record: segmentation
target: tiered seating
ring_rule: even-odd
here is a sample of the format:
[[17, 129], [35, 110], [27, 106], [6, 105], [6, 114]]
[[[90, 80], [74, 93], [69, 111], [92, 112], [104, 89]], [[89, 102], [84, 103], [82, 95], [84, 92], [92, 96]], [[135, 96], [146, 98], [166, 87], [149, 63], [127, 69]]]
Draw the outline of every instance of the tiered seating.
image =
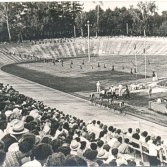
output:
[[[1, 62], [1, 64], [8, 64], [10, 63], [23, 61], [24, 56], [20, 57], [19, 54], [23, 55], [27, 55], [27, 57], [32, 56], [34, 56], [40, 58], [53, 59], [68, 57], [76, 57], [87, 56], [88, 52], [88, 39], [86, 38], [76, 38], [75, 40], [73, 39], [58, 39], [46, 40], [34, 42], [21, 43], [15, 44], [8, 44], [1, 46], [1, 55], [4, 55], [5, 57], [1, 59], [6, 63]], [[137, 55], [144, 55], [143, 51], [145, 47], [146, 49], [146, 54], [149, 55], [166, 55], [167, 53], [167, 39], [165, 38], [155, 38], [127, 37], [115, 37], [111, 38], [107, 37], [102, 37], [98, 38], [90, 38], [90, 54], [93, 55], [103, 56], [114, 55], [134, 55], [136, 51]], [[134, 46], [136, 46], [136, 50], [134, 50]], [[9, 52], [13, 54], [8, 54]]]
[[[1, 134], [0, 139], [0, 155], [6, 155], [6, 159], [0, 158], [0, 164], [4, 161], [6, 165], [17, 166], [19, 162], [22, 165], [31, 162], [36, 155], [34, 149], [38, 148], [40, 151], [40, 146], [46, 144], [51, 148], [49, 154], [46, 150], [46, 159], [36, 159], [40, 163], [44, 162], [48, 163], [48, 157], [60, 152], [64, 154], [64, 160], [60, 166], [65, 164], [69, 156], [74, 156], [75, 159], [79, 157], [85, 162], [85, 166], [90, 166], [89, 163], [94, 163], [95, 166], [110, 164], [110, 161], [114, 160], [117, 165], [126, 165], [130, 166], [129, 162], [140, 159], [143, 163], [138, 165], [143, 165], [144, 162], [148, 162], [149, 150], [149, 144], [141, 141], [129, 136], [128, 134], [120, 129], [117, 129], [112, 126], [107, 127], [107, 126], [99, 121], [92, 120], [87, 123], [79, 119], [68, 114], [66, 115], [61, 111], [49, 107], [43, 104], [43, 102], [37, 101], [18, 93], [16, 90], [8, 85], [4, 86], [0, 83], [0, 101], [1, 111], [0, 115], [1, 120], [0, 129]], [[34, 138], [34, 145], [31, 146], [32, 151], [23, 153], [28, 157], [32, 156], [24, 161], [19, 161], [24, 157], [16, 157], [20, 160], [13, 161], [9, 158], [16, 153], [25, 149], [20, 149], [22, 141], [27, 140], [26, 145], [30, 138]], [[159, 151], [158, 156], [162, 166], [163, 165], [167, 164], [167, 156], [166, 145], [162, 145], [163, 151]], [[8, 138], [6, 137], [10, 135], [14, 138], [14, 142], [8, 143]], [[129, 149], [126, 153], [126, 139], [130, 139], [127, 143]], [[111, 154], [113, 150], [116, 151], [120, 151], [118, 157], [117, 154]], [[125, 143], [125, 146], [121, 153], [120, 145]], [[80, 147], [82, 142], [85, 142], [85, 148]], [[42, 152], [38, 152], [38, 156], [45, 154]], [[92, 159], [87, 154], [87, 152], [95, 158]], [[124, 140], [118, 143], [120, 137]], [[134, 144], [136, 144], [140, 147], [135, 147]], [[22, 131], [19, 129], [23, 127]]]

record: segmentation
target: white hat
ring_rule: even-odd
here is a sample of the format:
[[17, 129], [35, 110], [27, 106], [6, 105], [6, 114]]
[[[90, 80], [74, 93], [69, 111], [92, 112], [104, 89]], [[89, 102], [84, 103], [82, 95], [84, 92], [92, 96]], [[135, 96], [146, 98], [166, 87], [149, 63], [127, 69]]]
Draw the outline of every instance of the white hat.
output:
[[36, 109], [34, 109], [30, 111], [29, 115], [33, 117], [34, 115], [35, 114], [40, 112]]
[[97, 158], [102, 159], [108, 158], [107, 152], [103, 149], [100, 149], [98, 152]]
[[29, 130], [25, 128], [24, 127], [24, 122], [19, 120], [18, 120], [10, 130], [9, 128], [9, 133], [12, 134], [21, 134], [29, 132]]
[[70, 146], [71, 150], [75, 151], [79, 149], [81, 145], [80, 143], [75, 140], [72, 140]]

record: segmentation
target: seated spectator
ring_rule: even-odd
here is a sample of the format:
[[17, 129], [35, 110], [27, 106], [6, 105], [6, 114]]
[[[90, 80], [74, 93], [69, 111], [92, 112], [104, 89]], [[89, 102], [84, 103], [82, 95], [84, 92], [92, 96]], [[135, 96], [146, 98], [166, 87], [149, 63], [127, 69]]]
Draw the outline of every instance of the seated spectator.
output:
[[97, 144], [95, 143], [91, 143], [90, 146], [91, 149], [93, 150], [97, 150]]
[[127, 154], [128, 152], [128, 147], [129, 139], [126, 138], [124, 141], [124, 143], [123, 143], [118, 147], [119, 153], [123, 154]]
[[31, 139], [32, 138], [28, 138], [28, 137], [19, 142], [18, 147], [18, 151], [12, 151], [7, 153], [7, 156], [5, 162], [6, 166], [20, 166], [24, 164], [25, 162], [30, 161], [30, 156], [29, 158], [30, 153], [33, 148], [34, 144]]
[[0, 165], [1, 167], [5, 167], [6, 166], [5, 162], [6, 154], [4, 151], [0, 150]]
[[75, 155], [77, 155], [77, 152], [80, 148], [81, 144], [75, 140], [74, 140], [72, 141], [71, 142], [70, 147], [71, 151], [70, 154]]
[[[137, 140], [141, 139], [140, 138], [140, 129], [137, 128], [136, 131], [137, 132], [133, 134], [132, 137], [133, 138]], [[132, 141], [132, 146], [138, 148], [139, 148], [139, 145], [133, 142]]]
[[51, 143], [52, 149], [54, 153], [56, 153], [58, 149], [58, 148], [62, 146], [63, 142], [61, 139], [54, 139]]
[[4, 151], [5, 145], [3, 141], [1, 139], [0, 141], [0, 150]]
[[93, 161], [95, 161], [97, 157], [97, 153], [99, 153], [95, 150], [87, 149], [83, 155], [87, 160], [88, 166], [95, 166], [95, 167], [99, 165], [95, 162]]
[[[0, 112], [0, 140], [4, 137], [5, 133], [4, 132], [7, 127], [7, 118], [5, 114]], [[0, 105], [1, 105], [1, 104], [0, 103]]]
[[59, 167], [64, 165], [66, 157], [65, 157], [63, 153], [59, 152], [60, 153], [55, 153], [49, 156], [46, 161], [46, 167], [56, 166], [60, 166]]
[[77, 151], [77, 155], [82, 156], [85, 151], [86, 147], [86, 141], [81, 141], [80, 143], [81, 145], [79, 149]]
[[65, 163], [62, 165], [67, 166], [78, 166], [87, 167], [88, 166], [86, 160], [83, 158], [76, 155], [68, 155], [66, 158]]
[[97, 143], [97, 151], [101, 150], [102, 148], [103, 150], [102, 146], [103, 148], [104, 142], [103, 140], [98, 140]]
[[112, 149], [111, 151], [111, 155], [108, 156], [110, 157], [106, 160], [107, 161], [105, 162], [109, 164], [112, 160], [115, 160], [118, 166], [120, 166], [122, 164], [126, 164], [127, 166], [127, 161], [126, 160], [122, 155], [118, 154], [118, 149]]
[[116, 166], [117, 166], [117, 163], [115, 159], [113, 159], [109, 164], [111, 167]]
[[60, 152], [64, 154], [65, 156], [70, 155], [71, 150], [69, 146], [60, 146], [57, 150], [57, 152]]
[[118, 141], [118, 134], [116, 134], [112, 137], [114, 138], [112, 138], [108, 141], [108, 145], [112, 148], [115, 142]]
[[122, 137], [118, 137], [117, 141], [115, 141], [112, 147], [112, 149], [117, 148], [122, 144]]
[[133, 133], [132, 132], [132, 128], [129, 128], [127, 134], [126, 135], [130, 137], [132, 137]]
[[98, 151], [97, 158], [98, 159], [106, 160], [109, 156], [108, 152], [104, 149], [102, 149]]
[[34, 148], [34, 149], [32, 153], [32, 154], [34, 158], [34, 159], [30, 161], [25, 163], [25, 164], [22, 165], [22, 167], [32, 167], [37, 166], [41, 167], [45, 164], [47, 159], [49, 156], [50, 154], [51, 156], [53, 152], [51, 146], [47, 144], [43, 143], [39, 144]]
[[140, 140], [141, 142], [145, 142], [145, 138], [147, 137], [148, 133], [149, 132], [145, 131], [141, 133]]
[[135, 167], [136, 166], [136, 162], [134, 161], [130, 161], [132, 160], [128, 161], [128, 166], [132, 166]]

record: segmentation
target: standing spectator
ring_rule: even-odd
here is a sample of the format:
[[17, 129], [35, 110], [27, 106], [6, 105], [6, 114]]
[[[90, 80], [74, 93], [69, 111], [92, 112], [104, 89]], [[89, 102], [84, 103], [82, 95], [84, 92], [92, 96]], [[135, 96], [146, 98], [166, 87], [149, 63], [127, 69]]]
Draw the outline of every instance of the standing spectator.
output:
[[152, 81], [155, 81], [155, 71], [153, 71], [152, 77]]
[[86, 64], [84, 62], [84, 58], [82, 64], [82, 65]]
[[114, 96], [117, 100], [118, 98], [116, 94], [116, 89], [113, 85], [111, 86], [112, 92], [112, 96], [114, 99]]
[[122, 96], [122, 89], [123, 87], [120, 83], [118, 87], [119, 89], [119, 96]]
[[154, 138], [153, 142], [149, 145], [149, 160], [150, 166], [158, 166], [160, 163], [158, 159], [157, 160], [158, 151], [162, 148], [160, 146], [156, 146], [156, 141]]
[[148, 90], [149, 98], [151, 98], [152, 92], [152, 87], [150, 86]]
[[61, 62], [62, 68], [64, 65], [64, 61], [62, 59]]
[[99, 94], [101, 90], [100, 89], [101, 85], [99, 81], [98, 81], [96, 85], [97, 89], [97, 93]]
[[130, 92], [128, 86], [126, 84], [125, 94], [126, 92], [125, 97], [126, 98], [128, 98], [126, 97], [131, 98], [130, 96]]
[[98, 60], [98, 64], [97, 67], [100, 67], [100, 62]]
[[112, 71], [115, 71], [114, 66], [113, 64], [112, 69]]

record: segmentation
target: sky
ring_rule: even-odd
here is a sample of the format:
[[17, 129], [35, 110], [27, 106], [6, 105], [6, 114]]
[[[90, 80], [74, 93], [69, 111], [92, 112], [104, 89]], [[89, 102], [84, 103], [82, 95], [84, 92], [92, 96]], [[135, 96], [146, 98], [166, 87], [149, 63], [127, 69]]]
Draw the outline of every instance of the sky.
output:
[[[105, 9], [109, 8], [113, 10], [115, 7], [119, 7], [120, 8], [124, 6], [127, 8], [129, 8], [131, 4], [132, 5], [135, 7], [136, 7], [137, 3], [141, 0], [112, 0], [108, 1], [105, 0], [101, 1], [103, 4], [101, 6], [102, 9], [107, 10]], [[156, 5], [158, 6], [158, 11], [156, 11], [160, 14], [163, 12], [161, 11], [167, 10], [167, 0], [154, 0]], [[98, 1], [83, 1], [84, 5], [84, 11], [88, 11], [92, 9], [94, 9], [97, 4]]]

